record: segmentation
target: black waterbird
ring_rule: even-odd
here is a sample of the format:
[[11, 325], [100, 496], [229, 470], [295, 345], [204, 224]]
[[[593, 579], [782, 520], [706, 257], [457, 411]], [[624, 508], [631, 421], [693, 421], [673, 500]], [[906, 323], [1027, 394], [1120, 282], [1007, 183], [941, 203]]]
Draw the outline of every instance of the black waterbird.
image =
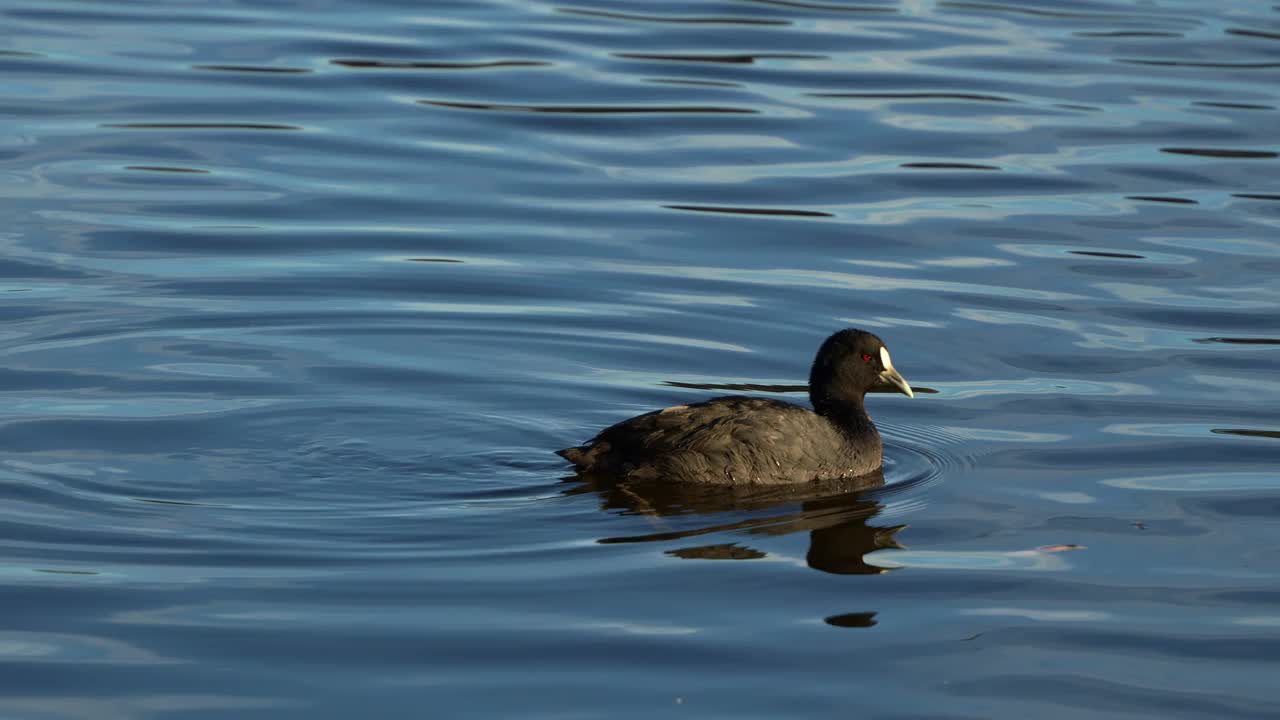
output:
[[603, 430], [585, 445], [559, 450], [559, 454], [575, 464], [579, 473], [626, 480], [723, 485], [782, 485], [863, 476], [881, 468], [882, 446], [879, 434], [863, 405], [866, 392], [886, 385], [914, 398], [910, 385], [893, 366], [886, 346], [875, 334], [856, 329], [844, 329], [830, 336], [818, 350], [809, 375], [809, 394], [813, 410], [777, 400], [739, 396], [722, 397], [695, 404], [675, 406], [634, 417]]

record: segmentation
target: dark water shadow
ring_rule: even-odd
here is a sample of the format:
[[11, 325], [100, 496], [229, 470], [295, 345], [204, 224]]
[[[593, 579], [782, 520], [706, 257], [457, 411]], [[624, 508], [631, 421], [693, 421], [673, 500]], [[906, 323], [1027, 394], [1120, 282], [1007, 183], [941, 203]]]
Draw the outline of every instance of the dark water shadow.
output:
[[1246, 337], [1211, 337], [1196, 339], [1195, 342], [1202, 343], [1216, 343], [1231, 344], [1254, 345], [1280, 345], [1280, 338]]
[[1159, 196], [1133, 195], [1135, 196], [1126, 196], [1126, 199], [1137, 201], [1159, 203], [1191, 205], [1200, 203], [1193, 199], [1170, 196], [1167, 197]]
[[1190, 148], [1184, 147], [1167, 147], [1159, 149], [1164, 153], [1205, 157], [1236, 159], [1272, 159], [1280, 157], [1280, 153], [1269, 151], [1245, 149]]
[[713, 55], [703, 54], [672, 54], [630, 53], [621, 52], [613, 53], [614, 57], [625, 59], [684, 62], [732, 64], [753, 64], [761, 60], [828, 60], [828, 56], [809, 54], [787, 53], [720, 54]]
[[177, 173], [188, 174], [209, 174], [210, 171], [202, 169], [170, 166], [151, 166], [132, 165], [124, 167], [127, 170], [153, 172]]
[[1280, 439], [1280, 430], [1241, 429], [1215, 428], [1210, 431], [1215, 434], [1223, 434], [1250, 437], [1260, 437]]
[[1190, 105], [1201, 107], [1208, 107], [1234, 109], [1249, 110], [1276, 110], [1275, 106], [1251, 103], [1208, 101], [1193, 101]]
[[733, 214], [804, 217], [834, 217], [833, 214], [825, 212], [788, 209], [740, 207], [681, 205], [664, 205], [663, 207], [670, 209], [697, 212]]
[[1021, 4], [1009, 3], [970, 2], [955, 0], [946, 0], [938, 3], [938, 7], [948, 10], [966, 10], [999, 14], [1022, 15], [1036, 17], [1083, 20], [1108, 20], [1112, 21], [1129, 19], [1142, 20], [1140, 16], [1117, 13], [1107, 13], [1053, 10], [1043, 8], [1027, 7]]
[[1096, 251], [1068, 250], [1067, 253], [1076, 255], [1120, 259], [1145, 259], [1145, 256], [1135, 254], [1127, 253]]
[[[894, 536], [906, 525], [878, 526], [869, 523], [884, 506], [867, 493], [885, 485], [883, 473], [879, 471], [858, 478], [815, 482], [797, 486], [720, 486], [626, 481], [607, 476], [581, 474], [564, 479], [576, 485], [563, 493], [569, 495], [594, 493], [599, 498], [601, 509], [645, 516], [653, 526], [653, 533], [599, 538], [601, 544], [683, 541], [732, 531], [752, 536], [777, 536], [804, 531], [809, 533], [810, 543], [805, 562], [810, 568], [831, 574], [880, 574], [890, 570], [867, 562], [866, 555], [879, 549], [902, 547]], [[769, 553], [745, 542], [693, 543], [664, 551], [670, 557], [705, 560], [748, 560], [769, 558]]]
[[875, 618], [877, 612], [854, 612], [835, 615], [824, 618], [824, 622], [829, 625], [836, 627], [853, 628], [867, 628], [875, 626], [878, 622]]
[[[662, 386], [707, 390], [750, 391], [777, 393], [786, 393], [790, 392], [807, 393], [809, 389], [808, 384], [768, 384], [746, 383], [695, 383], [679, 381], [662, 381]], [[867, 393], [900, 394], [900, 389], [885, 382], [868, 389]], [[911, 385], [914, 393], [938, 394], [939, 390], [922, 386]]]
[[1234, 28], [1230, 28], [1226, 30], [1226, 34], [1265, 39], [1280, 40], [1280, 32], [1268, 32], [1253, 30]]
[[1136, 65], [1167, 67], [1184, 67], [1230, 69], [1272, 69], [1280, 67], [1280, 63], [1274, 62], [1242, 62], [1234, 63], [1166, 60], [1131, 58], [1117, 58], [1114, 62]]
[[990, 102], [1001, 103], [1013, 103], [1018, 102], [1010, 98], [986, 94], [947, 92], [817, 92], [805, 94], [809, 97], [841, 99], [894, 100], [958, 101]]
[[646, 23], [667, 23], [701, 25], [739, 25], [784, 26], [793, 24], [789, 20], [726, 16], [688, 16], [666, 15], [648, 15], [562, 7], [555, 10], [564, 14], [595, 18]]
[[979, 164], [967, 163], [935, 162], [913, 162], [909, 163], [902, 163], [898, 167], [909, 169], [944, 169], [967, 170], [997, 171], [1001, 169], [997, 166]]
[[369, 69], [414, 70], [467, 70], [520, 67], [543, 67], [552, 66], [551, 62], [526, 60], [503, 60], [472, 62], [393, 61], [362, 59], [331, 59], [330, 64], [352, 68]]
[[743, 0], [746, 2], [790, 8], [813, 10], [825, 12], [895, 14], [900, 11], [895, 7], [874, 5], [852, 5], [802, 2], [798, 0]]
[[1103, 38], [1178, 38], [1186, 36], [1182, 33], [1161, 31], [1083, 31], [1072, 33], [1076, 37]]
[[234, 130], [277, 130], [294, 131], [304, 129], [298, 126], [273, 123], [244, 122], [238, 123], [182, 122], [161, 123], [157, 122], [135, 122], [133, 123], [108, 123], [100, 125], [100, 127], [122, 129], [134, 129], [221, 130], [225, 129]]
[[656, 114], [757, 114], [756, 110], [744, 108], [717, 106], [684, 106], [666, 105], [654, 106], [620, 105], [616, 106], [602, 105], [528, 105], [427, 100], [419, 100], [417, 104], [464, 110], [480, 110], [496, 112], [599, 115]]
[[196, 64], [191, 69], [213, 71], [255, 73], [278, 74], [308, 74], [314, 72], [310, 69], [305, 68], [268, 66], [238, 65]]

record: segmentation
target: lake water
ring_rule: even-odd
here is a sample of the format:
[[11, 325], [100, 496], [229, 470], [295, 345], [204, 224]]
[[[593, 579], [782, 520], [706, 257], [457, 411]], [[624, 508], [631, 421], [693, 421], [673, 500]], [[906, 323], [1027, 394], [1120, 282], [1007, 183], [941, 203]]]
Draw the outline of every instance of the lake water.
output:
[[[0, 715], [7, 720], [214, 718], [1276, 718], [1280, 701], [1280, 6], [1264, 1], [1051, 2], [790, 0], [138, 1], [0, 1], [0, 289], [4, 290], [0, 331]], [[802, 385], [816, 345], [845, 325], [877, 331], [910, 382], [937, 392], [868, 398], [886, 441], [885, 486], [861, 493], [654, 499], [573, 482], [555, 451], [639, 411], [724, 394], [710, 385]], [[779, 387], [756, 394], [806, 401]]]

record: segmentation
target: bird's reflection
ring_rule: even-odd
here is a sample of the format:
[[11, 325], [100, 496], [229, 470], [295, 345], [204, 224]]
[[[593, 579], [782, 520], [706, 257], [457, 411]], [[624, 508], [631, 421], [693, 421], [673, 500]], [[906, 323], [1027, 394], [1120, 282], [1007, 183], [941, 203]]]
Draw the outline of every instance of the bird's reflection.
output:
[[[655, 531], [639, 535], [601, 538], [601, 544], [685, 540], [734, 530], [749, 535], [781, 535], [808, 530], [811, 542], [805, 561], [813, 569], [836, 574], [874, 574], [888, 571], [867, 561], [865, 556], [875, 550], [902, 547], [894, 537], [905, 525], [881, 527], [869, 523], [883, 506], [867, 493], [885, 484], [882, 472], [878, 471], [859, 478], [810, 483], [799, 486], [718, 486], [666, 483], [635, 483], [582, 473], [565, 480], [577, 484], [565, 494], [595, 493], [599, 498], [603, 510], [620, 510], [649, 517]], [[732, 542], [689, 545], [666, 551], [666, 555], [689, 559], [746, 560], [766, 558], [769, 554], [746, 543]]]

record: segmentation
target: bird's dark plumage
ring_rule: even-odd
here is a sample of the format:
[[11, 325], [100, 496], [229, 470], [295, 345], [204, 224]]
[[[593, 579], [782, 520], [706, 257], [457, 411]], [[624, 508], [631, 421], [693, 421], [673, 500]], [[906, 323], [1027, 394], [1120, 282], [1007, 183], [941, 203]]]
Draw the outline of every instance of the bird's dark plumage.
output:
[[861, 476], [879, 469], [883, 460], [880, 436], [863, 406], [864, 395], [869, 389], [888, 384], [911, 397], [910, 385], [895, 371], [882, 341], [873, 334], [849, 328], [831, 335], [819, 349], [810, 372], [809, 393], [814, 410], [776, 400], [735, 396], [718, 398], [695, 404], [672, 407], [630, 418], [604, 430], [585, 445], [558, 451], [581, 472], [630, 480], [735, 485], [749, 484], [776, 485]]

